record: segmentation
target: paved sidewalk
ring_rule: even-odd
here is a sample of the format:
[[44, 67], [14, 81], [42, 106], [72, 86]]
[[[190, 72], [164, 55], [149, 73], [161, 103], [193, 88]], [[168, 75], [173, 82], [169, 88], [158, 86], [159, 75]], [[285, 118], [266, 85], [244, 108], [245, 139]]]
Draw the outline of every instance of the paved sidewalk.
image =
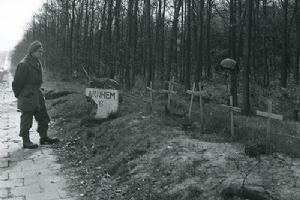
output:
[[[18, 135], [19, 129], [19, 123], [20, 113], [16, 112], [16, 100], [14, 97], [9, 84], [1, 84], [0, 87], [0, 200], [75, 200], [77, 195], [68, 193], [65, 189], [67, 185], [66, 181], [61, 174], [60, 171], [61, 166], [56, 162], [57, 158], [50, 147], [42, 146], [35, 150], [23, 149], [21, 139]], [[38, 143], [39, 137], [35, 130], [36, 130], [36, 123], [31, 131], [30, 135], [33, 142]]]

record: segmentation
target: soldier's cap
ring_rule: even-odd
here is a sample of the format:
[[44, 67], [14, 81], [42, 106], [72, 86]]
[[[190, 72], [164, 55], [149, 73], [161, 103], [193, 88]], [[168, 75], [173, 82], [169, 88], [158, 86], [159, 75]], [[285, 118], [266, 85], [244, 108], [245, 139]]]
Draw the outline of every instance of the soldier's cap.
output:
[[28, 54], [31, 54], [37, 50], [42, 47], [42, 43], [41, 42], [36, 40], [36, 41], [33, 42], [29, 45], [28, 50]]

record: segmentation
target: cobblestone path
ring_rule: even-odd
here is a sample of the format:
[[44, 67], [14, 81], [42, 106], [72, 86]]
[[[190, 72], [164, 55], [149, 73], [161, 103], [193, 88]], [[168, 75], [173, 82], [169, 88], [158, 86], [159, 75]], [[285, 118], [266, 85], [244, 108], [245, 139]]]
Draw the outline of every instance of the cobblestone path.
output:
[[[23, 149], [21, 138], [18, 136], [19, 128], [20, 113], [16, 109], [16, 100], [10, 87], [11, 83], [1, 83], [0, 84], [0, 200], [76, 200], [76, 194], [70, 194], [65, 190], [67, 182], [60, 173], [61, 165], [56, 162], [57, 158], [50, 147], [42, 146], [35, 150]], [[39, 137], [36, 131], [36, 124], [35, 123], [30, 134], [32, 142], [38, 143]]]

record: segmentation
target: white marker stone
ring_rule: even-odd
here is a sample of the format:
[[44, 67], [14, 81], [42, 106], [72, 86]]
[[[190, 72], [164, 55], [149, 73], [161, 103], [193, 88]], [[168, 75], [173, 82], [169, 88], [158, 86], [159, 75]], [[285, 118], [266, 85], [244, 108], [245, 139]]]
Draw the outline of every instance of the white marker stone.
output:
[[119, 92], [118, 90], [108, 89], [88, 88], [86, 88], [86, 96], [88, 96], [92, 98], [95, 102], [97, 105], [97, 111], [95, 117], [97, 119], [102, 119], [106, 118], [111, 114], [115, 113], [118, 111], [119, 97]]

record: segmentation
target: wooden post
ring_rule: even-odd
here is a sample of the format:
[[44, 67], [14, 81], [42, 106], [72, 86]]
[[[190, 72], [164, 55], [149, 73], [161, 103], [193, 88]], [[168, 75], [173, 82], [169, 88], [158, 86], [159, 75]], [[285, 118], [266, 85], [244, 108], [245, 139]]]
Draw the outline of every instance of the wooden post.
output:
[[153, 92], [152, 81], [150, 81], [150, 88], [151, 88], [150, 93], [151, 105], [151, 109], [153, 105]]
[[167, 105], [167, 109], [170, 110], [171, 95], [173, 94], [177, 94], [175, 93], [177, 92], [173, 91], [173, 85], [176, 83], [174, 82], [175, 80], [174, 76], [173, 76], [171, 81], [169, 81], [167, 82], [169, 83], [168, 90], [161, 90], [161, 93], [167, 93], [168, 97]]
[[150, 91], [150, 98], [151, 110], [152, 110], [154, 98], [153, 100], [153, 93], [157, 92], [154, 90], [153, 89], [152, 81], [150, 81], [150, 87], [146, 87], [148, 88], [146, 89]]
[[203, 109], [202, 98], [202, 94], [201, 96], [202, 92], [202, 85], [200, 81], [198, 84], [199, 88], [200, 95], [199, 96], [199, 100], [200, 112], [200, 116], [201, 128], [203, 125]]
[[[173, 84], [172, 84], [175, 80], [173, 75], [171, 82], [170, 80], [169, 85], [169, 91], [173, 91]], [[168, 111], [170, 109], [171, 95], [171, 93], [168, 93], [168, 100], [167, 105]]]
[[256, 115], [264, 117], [268, 118], [267, 119], [267, 126], [266, 143], [266, 152], [268, 153], [272, 153], [271, 143], [272, 139], [271, 130], [271, 119], [283, 120], [283, 116], [272, 113], [272, 101], [270, 100], [268, 100], [268, 112], [264, 112], [257, 110], [256, 111]]
[[195, 89], [195, 83], [193, 83], [191, 97], [189, 109], [188, 116], [190, 120], [191, 118], [191, 114], [193, 102], [194, 95]]
[[237, 70], [235, 69], [236, 70], [231, 70], [231, 80], [230, 93], [233, 99], [233, 106], [237, 106], [237, 84], [238, 86], [237, 81]]
[[[269, 114], [267, 121], [267, 128], [266, 143], [266, 149], [267, 147], [266, 152], [268, 153], [272, 153], [271, 144], [271, 118]], [[268, 113], [271, 114], [272, 112], [272, 101], [270, 100], [268, 100]]]
[[198, 84], [199, 86], [199, 91], [195, 91], [195, 82], [193, 85], [192, 90], [188, 90], [185, 92], [191, 95], [191, 100], [189, 110], [188, 116], [190, 120], [191, 117], [192, 107], [193, 99], [195, 96], [199, 96], [200, 112], [200, 114], [201, 128], [203, 124], [203, 112], [202, 97], [203, 93], [200, 81]]
[[[233, 114], [233, 109], [230, 109], [230, 119], [231, 123], [230, 121], [231, 126], [230, 124], [231, 128], [231, 140], [233, 140], [234, 136], [234, 114], [233, 116], [234, 112]], [[233, 98], [234, 97], [230, 96], [230, 106], [233, 107]]]
[[233, 104], [233, 98], [234, 97], [230, 96], [230, 104], [229, 106], [227, 105], [222, 104], [222, 106], [226, 107], [230, 109], [230, 126], [231, 136], [231, 140], [233, 139], [235, 134], [234, 131], [234, 112], [236, 112], [241, 113], [241, 109], [237, 107], [234, 107]]

